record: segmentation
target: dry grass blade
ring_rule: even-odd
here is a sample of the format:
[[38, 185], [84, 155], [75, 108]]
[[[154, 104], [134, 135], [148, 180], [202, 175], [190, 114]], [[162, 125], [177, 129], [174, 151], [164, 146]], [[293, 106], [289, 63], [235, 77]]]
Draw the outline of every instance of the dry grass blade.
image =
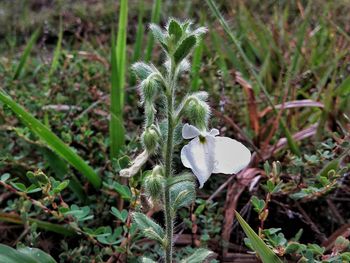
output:
[[247, 108], [248, 106], [250, 124], [254, 131], [256, 136], [258, 136], [260, 131], [259, 118], [258, 109], [254, 92], [251, 86], [242, 76], [239, 72], [236, 72], [235, 80], [242, 86], [245, 94], [247, 98]]
[[[301, 108], [310, 107], [323, 108], [324, 106], [324, 104], [320, 102], [315, 101], [308, 99], [304, 99], [306, 100], [299, 100], [284, 102], [286, 103], [282, 104], [275, 105], [276, 109], [280, 109], [282, 110], [296, 108]], [[272, 111], [272, 107], [268, 107], [259, 113], [259, 116], [260, 118]]]

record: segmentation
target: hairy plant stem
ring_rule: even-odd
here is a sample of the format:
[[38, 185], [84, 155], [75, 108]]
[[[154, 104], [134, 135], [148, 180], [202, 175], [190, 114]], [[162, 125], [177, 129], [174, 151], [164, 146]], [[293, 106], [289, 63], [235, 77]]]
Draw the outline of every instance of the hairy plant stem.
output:
[[[173, 149], [174, 125], [174, 92], [176, 83], [175, 68], [173, 61], [171, 61], [171, 69], [169, 73], [168, 79], [167, 96], [167, 107], [168, 129], [167, 140], [166, 144], [165, 165], [165, 177], [168, 178], [172, 176], [172, 169]], [[165, 224], [166, 231], [165, 258], [165, 263], [172, 263], [173, 235], [173, 213], [171, 207], [170, 189], [168, 185], [166, 185], [164, 191], [164, 202]]]

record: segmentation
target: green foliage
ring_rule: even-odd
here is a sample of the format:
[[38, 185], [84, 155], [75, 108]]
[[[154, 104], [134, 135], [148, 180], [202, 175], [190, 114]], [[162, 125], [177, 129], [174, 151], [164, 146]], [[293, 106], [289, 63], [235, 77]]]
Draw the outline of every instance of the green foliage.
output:
[[121, 149], [125, 142], [125, 135], [123, 119], [124, 97], [126, 66], [126, 34], [128, 18], [128, 0], [122, 0], [120, 3], [118, 30], [116, 44], [112, 40], [111, 65], [112, 63], [111, 84], [111, 91], [110, 95], [111, 101], [110, 114], [111, 112], [110, 125], [110, 149], [111, 159], [116, 158]]
[[179, 45], [174, 53], [174, 57], [175, 63], [178, 63], [188, 56], [191, 51], [195, 46], [197, 42], [197, 40], [195, 36], [193, 35], [189, 35], [191, 36], [186, 37]]
[[[159, 133], [155, 128], [151, 127], [149, 128], [148, 128], [143, 132], [141, 140], [146, 150], [150, 153], [152, 153], [157, 149], [160, 138]], [[151, 119], [153, 119], [152, 117]]]
[[173, 184], [170, 188], [170, 192], [172, 205], [174, 212], [180, 208], [183, 207], [188, 207], [195, 199], [195, 185], [193, 182], [187, 181], [178, 181], [177, 183]]
[[28, 194], [35, 193], [41, 191], [41, 188], [40, 188], [35, 185], [33, 185], [33, 184], [28, 187], [27, 187], [22, 183], [12, 183], [11, 181], [11, 185], [15, 188], [20, 191]]
[[[140, 59], [142, 52], [142, 42], [143, 38], [144, 30], [145, 27], [143, 22], [144, 14], [144, 1], [142, 0], [139, 3], [138, 17], [137, 28], [136, 37], [134, 47], [133, 58], [133, 62], [135, 62]], [[133, 82], [130, 84], [134, 84]]]
[[239, 213], [235, 212], [236, 217], [238, 221], [243, 229], [246, 235], [247, 235], [254, 250], [259, 256], [263, 263], [272, 263], [276, 262], [280, 263], [282, 262], [276, 255], [264, 242], [254, 231], [248, 224], [239, 214]]
[[[161, 14], [162, 0], [154, 0], [153, 3], [151, 18], [151, 23], [157, 24], [158, 22], [159, 24]], [[151, 60], [154, 42], [154, 40], [152, 34], [149, 34], [148, 36], [146, 49], [145, 52], [145, 61], [147, 62]]]
[[191, 83], [191, 87], [192, 91], [198, 91], [200, 83], [200, 72], [201, 60], [204, 48], [204, 44], [203, 39], [200, 39], [194, 51], [192, 64], [191, 75], [192, 79]]
[[[332, 253], [332, 255], [326, 255], [326, 249], [316, 244], [308, 243], [310, 244], [304, 244], [299, 241], [302, 231], [301, 229], [294, 238], [289, 241], [286, 239], [280, 228], [270, 228], [263, 231], [265, 237], [264, 239], [266, 243], [281, 254], [288, 255], [294, 259], [298, 258], [302, 262], [323, 262], [327, 263], [334, 262], [340, 262], [339, 260], [347, 257], [349, 245], [349, 240], [341, 236], [336, 239]], [[249, 247], [252, 245], [249, 239], [246, 243]]]
[[[220, 128], [220, 133], [241, 140], [255, 152], [255, 160], [243, 175], [261, 171], [250, 184], [250, 188], [237, 195], [239, 209], [254, 208], [252, 222], [260, 224], [259, 235], [273, 252], [290, 262], [350, 262], [349, 241], [341, 237], [326, 248], [321, 247], [319, 238], [328, 237], [348, 221], [349, 212], [346, 208], [349, 167], [348, 163], [349, 91], [348, 43], [350, 39], [346, 22], [348, 6], [341, 1], [298, 2], [284, 1], [277, 5], [260, 1], [207, 1], [212, 15], [208, 15], [208, 5], [187, 1], [127, 1], [128, 17], [115, 16], [121, 9], [121, 1], [100, 1], [92, 5], [87, 1], [56, 1], [49, 6], [28, 1], [0, 1], [0, 36], [0, 76], [2, 87], [18, 104], [22, 105], [73, 150], [92, 170], [76, 170], [69, 155], [59, 153], [27, 127], [21, 127], [7, 105], [0, 109], [0, 220], [6, 229], [1, 236], [5, 243], [34, 247], [44, 242], [55, 245], [47, 247], [58, 262], [103, 262], [110, 258], [130, 262], [141, 260], [139, 254], [144, 256], [143, 262], [157, 262], [164, 255], [158, 242], [143, 242], [135, 223], [130, 223], [131, 211], [154, 212], [165, 208], [164, 188], [171, 188], [172, 214], [176, 214], [174, 236], [191, 233], [196, 246], [208, 246], [218, 253], [227, 248], [229, 254], [237, 252], [230, 244], [241, 231], [234, 226], [229, 240], [223, 240], [222, 228], [225, 221], [225, 194], [232, 184], [246, 184], [238, 177], [232, 180], [220, 174], [200, 192], [201, 199], [194, 200], [194, 175], [181, 173], [179, 156], [175, 155], [170, 171], [178, 173], [151, 187], [146, 187], [153, 165], [159, 164], [165, 168], [165, 147], [169, 133], [166, 103], [169, 73], [172, 69], [177, 76], [174, 104], [177, 123], [182, 117], [200, 127], [207, 102], [213, 109], [210, 125]], [[111, 47], [108, 32], [125, 33], [115, 28], [115, 21], [127, 19], [125, 53], [127, 62], [136, 62], [129, 73], [126, 63], [124, 77], [129, 77], [128, 85], [122, 85], [125, 104], [121, 107], [122, 119], [110, 115], [109, 86], [119, 87], [117, 76], [119, 57], [115, 38]], [[118, 176], [144, 148], [138, 137], [143, 125], [158, 135], [156, 146], [147, 147], [153, 153], [129, 181], [127, 186], [120, 183]], [[190, 36], [196, 36], [191, 65], [191, 54], [176, 54], [185, 57], [173, 70], [171, 61], [182, 42]], [[201, 38], [190, 22], [167, 18], [172, 16], [191, 19], [210, 29], [210, 36]], [[174, 261], [179, 262], [196, 250], [188, 246], [181, 248], [175, 243]], [[177, 124], [174, 130], [174, 143], [171, 148], [177, 153], [182, 145], [181, 125]], [[94, 190], [84, 177], [90, 173], [103, 183], [103, 187]], [[301, 236], [302, 228], [296, 235], [289, 225], [279, 225], [283, 220], [290, 220], [291, 225], [303, 227], [307, 236]], [[111, 160], [112, 135], [115, 140], [125, 141]], [[299, 209], [305, 211], [321, 233], [316, 233]], [[108, 134], [108, 123], [114, 119], [116, 132]], [[185, 109], [180, 101], [193, 95]], [[254, 108], [259, 129], [254, 130]], [[187, 94], [189, 90], [207, 92], [199, 94]], [[153, 65], [136, 61], [144, 59], [149, 62], [152, 58]], [[283, 169], [274, 164], [273, 160], [280, 160]], [[154, 41], [160, 42], [160, 48], [154, 47]], [[141, 97], [141, 104], [137, 100], [137, 89]], [[152, 216], [159, 220], [161, 211]], [[246, 239], [248, 247], [253, 249], [250, 240]], [[149, 34], [144, 33], [151, 21]]]
[[255, 196], [253, 196], [251, 200], [251, 202], [255, 211], [259, 214], [262, 213], [262, 212], [265, 207], [265, 201], [260, 199]]
[[138, 63], [134, 63], [131, 68], [137, 77], [141, 80], [145, 80], [150, 74], [155, 73], [156, 73], [156, 69], [149, 65], [145, 63], [141, 62], [136, 62]]
[[133, 217], [133, 221], [136, 225], [138, 229], [142, 232], [143, 235], [150, 239], [155, 240], [162, 244], [163, 242], [167, 242], [164, 239], [165, 236], [163, 228], [158, 224], [154, 221], [145, 215], [145, 214], [137, 212], [134, 212], [132, 216]]
[[120, 212], [117, 208], [113, 207], [111, 209], [111, 213], [120, 220], [124, 223], [125, 223], [128, 217], [128, 211], [124, 209], [121, 211]]
[[55, 72], [59, 66], [59, 61], [61, 54], [62, 42], [63, 36], [62, 19], [63, 18], [60, 18], [59, 31], [58, 38], [52, 61], [49, 73], [49, 77], [51, 77]]
[[21, 106], [10, 98], [4, 91], [0, 90], [0, 101], [9, 107], [26, 126], [32, 131], [56, 153], [68, 162], [79, 171], [97, 188], [101, 185], [101, 180], [92, 168], [78, 155], [68, 146], [43, 124]]
[[76, 206], [78, 205], [73, 204], [70, 208], [71, 209], [62, 207], [60, 208], [60, 212], [64, 214], [66, 216], [74, 216], [74, 217], [78, 222], [82, 222], [84, 221], [93, 219], [94, 216], [90, 214], [90, 207], [86, 206], [82, 207]]
[[122, 241], [121, 237], [123, 232], [123, 228], [122, 227], [118, 227], [113, 231], [112, 231], [111, 227], [104, 227], [102, 232], [96, 235], [98, 241], [103, 244], [110, 245], [116, 245], [121, 243]]
[[181, 260], [181, 263], [201, 263], [211, 255], [214, 253], [206, 249], [202, 248], [199, 249], [196, 249], [193, 254], [188, 257], [188, 258]]
[[[221, 24], [223, 28], [227, 34], [234, 44], [238, 52], [242, 57], [244, 62], [254, 77], [259, 87], [263, 92], [270, 106], [274, 111], [277, 116], [278, 113], [274, 104], [270, 98], [270, 95], [267, 90], [265, 86], [256, 72], [251, 62], [242, 48], [238, 40], [232, 32], [229, 27], [226, 21], [220, 12], [218, 8], [213, 0], [207, 0], [208, 6], [209, 4], [210, 9]], [[280, 125], [286, 137], [289, 146], [293, 153], [300, 156], [300, 150], [298, 146], [294, 140], [284, 120], [280, 118]]]
[[[138, 62], [132, 68], [138, 78], [142, 80], [140, 87], [141, 95], [145, 113], [145, 126], [142, 136], [142, 141], [145, 151], [136, 157], [131, 167], [120, 171], [121, 176], [130, 177], [136, 174], [145, 163], [143, 155], [151, 156], [155, 154], [159, 145], [163, 154], [164, 167], [156, 165], [151, 174], [147, 176], [143, 182], [144, 191], [154, 205], [164, 205], [165, 232], [161, 227], [146, 216], [140, 213], [133, 213], [134, 222], [141, 231], [143, 235], [157, 241], [164, 247], [165, 262], [172, 263], [173, 229], [173, 221], [178, 209], [189, 206], [195, 199], [195, 184], [184, 175], [178, 180], [169, 180], [173, 177], [172, 173], [174, 134], [180, 125], [181, 119], [189, 109], [192, 119], [201, 118], [197, 121], [202, 127], [206, 125], [209, 113], [209, 107], [205, 101], [195, 95], [186, 101], [187, 97], [178, 105], [179, 109], [175, 112], [175, 94], [179, 75], [189, 69], [189, 63], [186, 59], [198, 41], [200, 36], [206, 32], [205, 28], [192, 29], [189, 22], [181, 23], [171, 18], [164, 30], [152, 23], [150, 29], [154, 37], [164, 49], [167, 60], [164, 66], [167, 71], [163, 74], [153, 66]], [[166, 108], [162, 107], [158, 110], [155, 97], [161, 97], [165, 100]], [[156, 112], [166, 112], [166, 117], [160, 121], [155, 117]]]
[[3, 263], [20, 263], [24, 262], [29, 263], [56, 263], [56, 262], [51, 256], [39, 249], [30, 247], [23, 247], [19, 248], [16, 250], [8, 246], [1, 244], [0, 245], [0, 262]]
[[142, 263], [154, 263], [157, 262], [153, 260], [145, 257], [142, 257], [141, 260]]
[[20, 61], [15, 71], [15, 73], [13, 76], [13, 80], [15, 80], [19, 78], [25, 67], [31, 51], [37, 40], [40, 34], [41, 29], [37, 29], [31, 36], [29, 41], [28, 42], [20, 59]]
[[144, 180], [144, 186], [146, 195], [152, 199], [152, 201], [157, 201], [162, 199], [162, 194], [164, 191], [165, 184], [164, 171], [164, 167], [159, 166], [155, 166], [151, 174], [147, 176]]
[[121, 183], [115, 182], [114, 182], [113, 186], [114, 190], [120, 194], [121, 198], [123, 198], [125, 200], [131, 200], [132, 196], [132, 194], [128, 186], [120, 184]]

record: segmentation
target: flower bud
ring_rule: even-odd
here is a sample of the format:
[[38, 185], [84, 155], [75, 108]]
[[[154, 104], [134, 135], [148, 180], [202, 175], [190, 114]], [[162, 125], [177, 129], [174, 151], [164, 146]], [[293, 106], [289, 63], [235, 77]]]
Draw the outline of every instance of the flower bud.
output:
[[192, 99], [188, 104], [185, 110], [186, 110], [186, 114], [190, 121], [192, 123], [196, 126], [201, 129], [205, 129], [207, 125], [208, 117], [209, 119], [210, 109], [207, 103], [198, 99]]
[[146, 128], [142, 135], [142, 142], [146, 149], [149, 153], [153, 153], [156, 149], [158, 145], [159, 137], [158, 133], [157, 132], [154, 127], [148, 127], [150, 128]]
[[154, 99], [157, 93], [157, 85], [158, 85], [155, 79], [153, 74], [151, 74], [148, 78], [143, 81], [142, 81], [141, 85], [142, 93], [143, 96], [145, 101], [149, 102], [153, 102]]
[[151, 103], [145, 103], [145, 119], [146, 127], [147, 127], [151, 126], [154, 122], [154, 116], [156, 112], [156, 111], [153, 104]]
[[162, 167], [158, 165], [154, 167], [152, 172], [151, 175], [150, 175], [145, 178], [144, 185], [145, 191], [148, 196], [154, 200], [152, 201], [160, 200], [161, 196], [163, 192], [163, 188], [165, 181], [163, 174], [164, 174], [163, 167]]

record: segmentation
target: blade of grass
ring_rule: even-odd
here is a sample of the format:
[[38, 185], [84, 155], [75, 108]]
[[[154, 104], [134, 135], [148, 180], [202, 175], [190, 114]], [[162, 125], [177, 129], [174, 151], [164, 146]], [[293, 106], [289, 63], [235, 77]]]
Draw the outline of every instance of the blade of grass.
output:
[[[210, 9], [218, 20], [229, 37], [234, 44], [238, 52], [241, 56], [248, 69], [254, 77], [259, 87], [263, 92], [269, 104], [273, 110], [276, 115], [278, 115], [278, 112], [274, 105], [266, 88], [262, 82], [259, 76], [243, 50], [238, 40], [231, 31], [226, 21], [220, 12], [217, 6], [213, 0], [206, 0], [207, 4], [208, 4]], [[291, 134], [283, 118], [280, 118], [280, 124], [281, 128], [287, 139], [290, 148], [292, 152], [298, 156], [302, 155], [301, 154], [299, 147], [293, 139]]]
[[89, 165], [67, 145], [58, 137], [47, 127], [24, 109], [24, 108], [9, 97], [4, 91], [0, 89], [0, 101], [9, 107], [25, 125], [53, 150], [53, 151], [64, 159], [74, 167], [83, 175], [88, 179], [88, 180], [94, 187], [99, 188], [101, 184], [101, 179]]
[[211, 31], [211, 35], [213, 46], [214, 47], [216, 52], [218, 55], [218, 65], [222, 73], [224, 80], [227, 81], [229, 80], [229, 74], [227, 64], [225, 60], [225, 54], [223, 53], [221, 44], [222, 42], [218, 33], [214, 30], [209, 30]]
[[59, 60], [61, 53], [61, 49], [63, 33], [62, 21], [62, 17], [60, 17], [59, 28], [58, 40], [56, 46], [53, 57], [49, 73], [49, 79], [57, 69], [59, 65]]
[[[139, 4], [138, 16], [138, 20], [136, 36], [134, 46], [132, 62], [135, 62], [140, 59], [142, 51], [142, 42], [145, 28], [144, 27], [143, 19], [144, 17], [144, 1], [142, 0]], [[136, 78], [135, 74], [131, 74], [130, 79], [130, 86], [134, 86], [136, 83]]]
[[339, 95], [344, 96], [348, 96], [350, 93], [350, 76], [346, 77], [338, 87], [336, 91], [336, 94]]
[[143, 0], [139, 2], [138, 19], [137, 29], [134, 47], [133, 58], [133, 62], [134, 62], [140, 59], [142, 50], [142, 40], [144, 32], [144, 25], [143, 21], [144, 15], [144, 2]]
[[[201, 60], [203, 52], [204, 46], [203, 40], [201, 37], [200, 40], [195, 49], [193, 55], [192, 63], [191, 72], [192, 79], [191, 84], [192, 91], [198, 91], [200, 83], [200, 75], [199, 75], [201, 64]], [[203, 22], [205, 21], [205, 17], [201, 12], [201, 26], [205, 25], [204, 24]]]
[[[113, 44], [112, 43], [111, 62], [112, 66], [111, 87], [111, 102], [110, 111], [111, 115], [110, 122], [110, 152], [111, 158], [116, 158], [121, 148], [125, 143], [125, 134], [123, 122], [124, 91], [125, 81], [126, 59], [126, 33], [127, 29], [128, 7], [128, 0], [121, 0], [120, 5], [117, 39], [116, 47], [114, 44], [116, 42], [112, 40]], [[114, 33], [112, 37], [114, 40]]]
[[20, 59], [20, 61], [15, 71], [15, 73], [13, 77], [13, 81], [14, 80], [18, 79], [24, 68], [28, 59], [30, 53], [33, 47], [36, 42], [38, 37], [39, 37], [40, 29], [37, 29], [31, 36], [29, 41], [26, 46], [22, 55]]
[[200, 41], [194, 51], [192, 63], [191, 73], [192, 77], [191, 88], [192, 86], [192, 91], [198, 91], [200, 83], [200, 79], [199, 70], [200, 72], [201, 59], [204, 47], [203, 40], [204, 39], [200, 39]]
[[336, 80], [337, 72], [335, 71], [332, 76], [331, 78], [331, 82], [327, 85], [326, 89], [323, 89], [324, 95], [323, 101], [324, 107], [322, 110], [322, 113], [320, 117], [318, 122], [319, 124], [317, 130], [316, 137], [319, 141], [320, 140], [322, 135], [326, 132], [325, 131], [326, 124], [330, 114], [334, 108], [334, 99], [333, 101], [334, 93], [334, 88]]
[[[66, 236], [72, 236], [76, 233], [72, 228], [67, 225], [61, 225], [48, 222], [32, 218], [28, 218], [28, 221], [30, 225], [35, 223], [38, 227], [39, 228], [44, 229], [44, 230], [53, 232]], [[24, 224], [24, 222], [22, 221], [21, 217], [15, 214], [4, 213], [0, 213], [0, 221], [12, 223], [17, 224]]]
[[[151, 23], [158, 24], [160, 20], [160, 16], [161, 10], [162, 1], [160, 0], [154, 0], [152, 11], [151, 19]], [[146, 49], [145, 60], [146, 62], [150, 61], [152, 54], [154, 42], [153, 34], [150, 31], [148, 34], [147, 46]]]
[[259, 256], [263, 263], [282, 263], [282, 262], [278, 257], [265, 243], [254, 231], [245, 220], [241, 217], [239, 213], [235, 211], [236, 218], [243, 229], [245, 233], [249, 239], [255, 251]]
[[2, 244], [0, 244], [0, 262], [5, 263], [17, 263], [21, 262], [32, 263], [57, 263], [52, 256], [48, 254], [42, 250], [39, 249], [34, 247], [22, 247], [15, 249], [9, 246]]
[[297, 38], [296, 45], [294, 53], [292, 57], [292, 61], [289, 68], [288, 67], [286, 78], [284, 83], [284, 87], [288, 92], [288, 96], [289, 94], [291, 89], [290, 88], [290, 84], [291, 80], [295, 78], [299, 69], [300, 65], [301, 57], [302, 52], [301, 51], [305, 38], [307, 26], [308, 24], [308, 17], [311, 5], [309, 5], [306, 10], [305, 13], [305, 18], [301, 26], [299, 31], [297, 33]]

